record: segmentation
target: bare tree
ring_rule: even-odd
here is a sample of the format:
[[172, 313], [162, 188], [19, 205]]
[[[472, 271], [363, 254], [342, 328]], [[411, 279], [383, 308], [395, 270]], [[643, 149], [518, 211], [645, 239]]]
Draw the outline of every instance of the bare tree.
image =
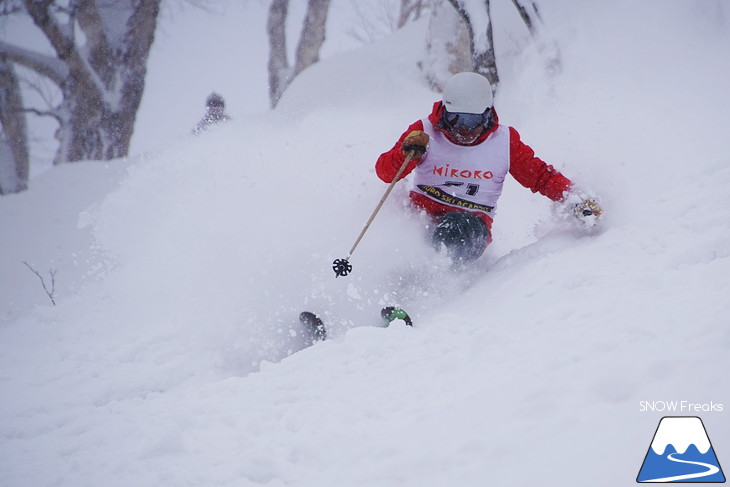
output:
[[9, 61], [25, 67], [51, 80], [61, 92], [61, 103], [41, 113], [54, 117], [58, 123], [56, 134], [59, 145], [53, 164], [90, 159], [109, 159], [126, 156], [145, 82], [147, 60], [154, 36], [161, 0], [23, 0], [11, 2], [15, 7], [0, 12], [4, 14], [19, 14], [29, 16], [39, 31], [50, 43], [52, 54], [32, 51], [12, 42], [0, 41], [0, 54]]
[[23, 100], [19, 82], [13, 65], [0, 55], [0, 126], [2, 130], [0, 134], [0, 195], [22, 191], [26, 189], [29, 175], [29, 161], [27, 128], [23, 110]]
[[267, 26], [270, 49], [268, 68], [269, 74], [269, 91], [271, 107], [276, 107], [282, 95], [293, 79], [306, 68], [319, 61], [319, 53], [325, 38], [326, 22], [329, 9], [330, 0], [308, 0], [307, 10], [295, 56], [293, 69], [289, 62], [286, 45], [286, 21], [288, 13], [289, 0], [273, 0], [269, 10]]

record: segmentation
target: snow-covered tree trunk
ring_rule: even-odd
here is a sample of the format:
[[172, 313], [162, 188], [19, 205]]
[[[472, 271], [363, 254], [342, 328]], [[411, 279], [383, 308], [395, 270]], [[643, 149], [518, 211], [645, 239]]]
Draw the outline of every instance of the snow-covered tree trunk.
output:
[[473, 70], [473, 63], [470, 44], [470, 36], [467, 26], [462, 17], [447, 0], [437, 0], [432, 8], [427, 33], [425, 55], [419, 65], [430, 85], [435, 89], [441, 91], [446, 80], [454, 73]]
[[13, 65], [0, 56], [0, 126], [2, 130], [0, 134], [0, 195], [22, 191], [26, 189], [29, 175], [29, 164], [28, 139], [25, 118], [22, 111], [23, 105], [21, 90]]
[[31, 51], [10, 43], [0, 42], [0, 52], [10, 60], [45, 76], [59, 87], [62, 97], [61, 103], [49, 112], [60, 123], [56, 135], [60, 145], [53, 163], [57, 164], [88, 159], [109, 159], [126, 156], [144, 87], [147, 60], [154, 35], [161, 0], [75, 0], [63, 1], [41, 0], [23, 0], [25, 12], [50, 43], [54, 54], [48, 55]]
[[325, 39], [326, 27], [326, 22], [329, 10], [330, 0], [308, 0], [307, 11], [296, 52], [294, 69], [289, 62], [286, 45], [286, 23], [288, 12], [289, 0], [273, 0], [269, 9], [267, 28], [270, 50], [268, 66], [269, 78], [269, 95], [272, 108], [276, 107], [282, 95], [293, 79], [306, 68], [319, 61], [319, 53]]
[[496, 91], [499, 82], [499, 78], [494, 50], [493, 33], [490, 11], [490, 0], [448, 0], [462, 18], [468, 31], [472, 61], [472, 70], [487, 77]]

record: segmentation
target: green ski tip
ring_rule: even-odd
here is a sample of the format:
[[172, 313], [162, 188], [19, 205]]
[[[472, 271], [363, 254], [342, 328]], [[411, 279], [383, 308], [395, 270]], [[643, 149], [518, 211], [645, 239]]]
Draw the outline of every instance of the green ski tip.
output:
[[407, 312], [403, 309], [391, 306], [387, 306], [381, 310], [381, 316], [387, 324], [388, 324], [397, 319], [404, 320], [407, 326], [413, 326], [413, 322]]

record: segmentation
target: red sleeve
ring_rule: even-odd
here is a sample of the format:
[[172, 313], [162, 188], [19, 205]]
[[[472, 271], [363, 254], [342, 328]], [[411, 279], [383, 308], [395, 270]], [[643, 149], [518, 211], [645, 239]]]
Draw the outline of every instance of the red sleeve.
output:
[[559, 201], [563, 199], [565, 192], [569, 190], [572, 185], [571, 181], [554, 168], [535, 156], [534, 151], [527, 145], [522, 142], [518, 133], [514, 128], [510, 127], [510, 174], [522, 185], [534, 192], [538, 192], [554, 201]]
[[[387, 183], [391, 183], [405, 160], [405, 156], [401, 147], [402, 142], [408, 134], [415, 130], [423, 131], [423, 123], [419, 120], [409, 126], [407, 130], [403, 133], [392, 149], [380, 155], [375, 165], [376, 173], [380, 179]], [[401, 176], [401, 179], [409, 174], [420, 162], [420, 158], [414, 158], [408, 165]]]

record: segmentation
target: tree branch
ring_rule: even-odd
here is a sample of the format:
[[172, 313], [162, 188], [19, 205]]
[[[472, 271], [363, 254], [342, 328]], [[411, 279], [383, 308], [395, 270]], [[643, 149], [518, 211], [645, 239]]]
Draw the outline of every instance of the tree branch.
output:
[[44, 117], [48, 116], [60, 121], [60, 116], [56, 111], [52, 110], [42, 110], [32, 107], [24, 107], [21, 111], [25, 113], [31, 113], [35, 115], [40, 117]]
[[0, 55], [5, 56], [8, 60], [30, 69], [48, 78], [60, 87], [63, 84], [69, 73], [67, 66], [59, 59], [16, 46], [2, 41], [0, 41]]
[[50, 291], [48, 288], [44, 279], [37, 270], [32, 267], [28, 262], [24, 261], [23, 262], [39, 279], [45, 292], [51, 301], [54, 306], [56, 305], [55, 298], [55, 277], [56, 271], [52, 269], [49, 271], [51, 279], [51, 286]]

